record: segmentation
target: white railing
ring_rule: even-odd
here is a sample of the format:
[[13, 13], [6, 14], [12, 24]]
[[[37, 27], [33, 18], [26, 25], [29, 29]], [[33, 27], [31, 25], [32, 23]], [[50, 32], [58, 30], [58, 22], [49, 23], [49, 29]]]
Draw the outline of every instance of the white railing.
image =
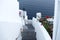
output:
[[33, 18], [32, 23], [35, 29], [36, 35], [37, 40], [51, 40], [51, 39], [48, 33], [44, 27], [45, 26], [41, 25], [41, 23], [35, 18]]

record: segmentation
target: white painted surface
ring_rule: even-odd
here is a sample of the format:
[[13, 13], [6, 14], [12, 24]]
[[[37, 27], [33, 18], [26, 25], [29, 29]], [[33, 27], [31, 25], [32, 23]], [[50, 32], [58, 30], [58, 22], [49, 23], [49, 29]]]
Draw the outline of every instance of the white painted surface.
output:
[[56, 0], [55, 1], [55, 9], [54, 20], [54, 24], [53, 35], [53, 40], [60, 40], [60, 1]]
[[46, 20], [51, 22], [52, 20], [52, 23], [54, 19], [52, 18], [46, 18], [48, 19]]
[[55, 6], [54, 13], [54, 17], [53, 28], [53, 40], [56, 40], [57, 28], [58, 24], [57, 20], [58, 22], [58, 16], [57, 18], [58, 12], [57, 14], [58, 4], [58, 0], [55, 0]]
[[51, 39], [48, 33], [44, 27], [45, 26], [41, 25], [41, 23], [35, 18], [33, 18], [32, 23], [34, 27], [36, 32], [36, 36], [37, 40], [51, 40]]
[[39, 21], [40, 20], [42, 16], [41, 12], [37, 12], [39, 13], [36, 13], [36, 17]]
[[[22, 20], [19, 16], [19, 5], [17, 1], [18, 0], [0, 0], [0, 40], [16, 40], [16, 39], [20, 33], [20, 29], [22, 26]], [[19, 39], [21, 40], [21, 38]], [[20, 37], [21, 37], [21, 36], [20, 35]]]
[[[17, 40], [15, 39], [19, 36], [20, 32], [20, 27], [21, 27], [20, 23], [16, 23], [12, 22], [13, 23], [7, 22], [0, 22], [0, 40]], [[20, 36], [20, 40], [21, 40], [21, 34]]]
[[19, 18], [18, 14], [19, 16], [19, 11], [18, 13], [19, 9], [18, 11], [19, 7], [19, 5], [17, 1], [18, 0], [0, 0], [0, 17], [1, 21], [3, 17], [4, 20], [5, 17], [6, 20], [10, 20], [15, 19], [13, 20], [17, 19], [16, 20]]

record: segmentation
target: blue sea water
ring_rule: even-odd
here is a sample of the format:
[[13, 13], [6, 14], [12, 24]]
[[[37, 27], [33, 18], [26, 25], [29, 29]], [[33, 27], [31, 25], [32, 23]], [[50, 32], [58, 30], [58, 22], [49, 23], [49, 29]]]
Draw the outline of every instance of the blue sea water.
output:
[[19, 5], [20, 9], [25, 9], [26, 10], [28, 14], [27, 14], [29, 19], [32, 19], [32, 17], [36, 17], [36, 13], [39, 12], [40, 12], [42, 13], [42, 17], [49, 16], [53, 16], [54, 14], [54, 4], [55, 0], [19, 0], [19, 3], [20, 7]]

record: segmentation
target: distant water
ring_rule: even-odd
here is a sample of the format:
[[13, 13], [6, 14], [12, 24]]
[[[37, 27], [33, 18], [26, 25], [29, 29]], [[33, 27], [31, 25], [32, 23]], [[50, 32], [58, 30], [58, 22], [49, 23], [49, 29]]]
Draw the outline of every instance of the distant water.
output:
[[19, 0], [20, 8], [21, 9], [26, 8], [24, 9], [28, 12], [28, 16], [30, 20], [32, 17], [35, 17], [37, 12], [41, 12], [42, 13], [42, 17], [49, 16], [53, 16], [54, 14], [54, 4], [55, 0]]

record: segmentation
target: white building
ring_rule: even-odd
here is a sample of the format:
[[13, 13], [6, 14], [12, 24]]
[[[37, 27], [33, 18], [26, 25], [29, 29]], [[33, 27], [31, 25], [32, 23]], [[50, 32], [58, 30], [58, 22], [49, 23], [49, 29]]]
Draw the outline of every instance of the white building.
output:
[[[19, 14], [19, 4], [17, 0], [0, 0], [0, 40], [16, 40], [16, 39], [20, 33], [20, 27], [22, 27], [21, 17], [20, 19]], [[21, 36], [20, 35], [20, 40], [21, 40]]]

